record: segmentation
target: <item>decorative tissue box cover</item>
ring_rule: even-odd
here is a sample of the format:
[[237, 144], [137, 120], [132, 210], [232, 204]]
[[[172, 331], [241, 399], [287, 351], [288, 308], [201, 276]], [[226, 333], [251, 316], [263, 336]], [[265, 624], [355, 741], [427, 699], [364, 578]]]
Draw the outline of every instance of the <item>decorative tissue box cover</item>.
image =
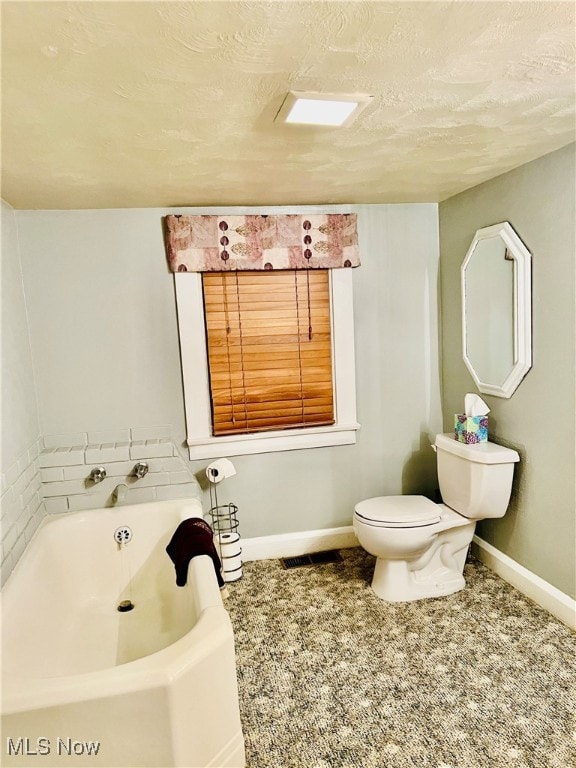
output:
[[470, 444], [484, 442], [488, 441], [488, 416], [468, 416], [464, 414], [455, 414], [454, 422], [455, 428], [455, 438], [460, 442]]

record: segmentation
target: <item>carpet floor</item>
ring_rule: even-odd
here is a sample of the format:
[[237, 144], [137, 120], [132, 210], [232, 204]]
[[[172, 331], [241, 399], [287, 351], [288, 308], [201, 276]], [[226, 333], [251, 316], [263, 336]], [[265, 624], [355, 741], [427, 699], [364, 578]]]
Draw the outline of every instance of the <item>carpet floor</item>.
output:
[[465, 565], [466, 589], [447, 597], [402, 604], [383, 603], [369, 589], [374, 560], [361, 549], [341, 550], [343, 562], [287, 570], [276, 560], [246, 563], [242, 580], [230, 585], [226, 605], [234, 625], [240, 702], [248, 768], [576, 768], [574, 709], [576, 698], [576, 636], [565, 626], [476, 561]]

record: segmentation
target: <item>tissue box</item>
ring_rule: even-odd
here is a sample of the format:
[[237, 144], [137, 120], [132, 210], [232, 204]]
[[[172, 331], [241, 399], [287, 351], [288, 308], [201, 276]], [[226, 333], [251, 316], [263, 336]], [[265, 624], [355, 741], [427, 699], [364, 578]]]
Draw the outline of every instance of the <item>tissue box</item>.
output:
[[488, 416], [468, 416], [464, 414], [455, 414], [454, 423], [455, 439], [463, 443], [472, 444], [488, 441]]

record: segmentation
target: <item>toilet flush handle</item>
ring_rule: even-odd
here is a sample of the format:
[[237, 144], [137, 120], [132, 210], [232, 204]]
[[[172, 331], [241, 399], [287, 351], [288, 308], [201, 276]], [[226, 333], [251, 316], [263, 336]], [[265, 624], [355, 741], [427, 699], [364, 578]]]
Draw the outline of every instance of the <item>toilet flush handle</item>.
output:
[[430, 446], [435, 453], [437, 452], [437, 446], [435, 444], [431, 444], [431, 446]]

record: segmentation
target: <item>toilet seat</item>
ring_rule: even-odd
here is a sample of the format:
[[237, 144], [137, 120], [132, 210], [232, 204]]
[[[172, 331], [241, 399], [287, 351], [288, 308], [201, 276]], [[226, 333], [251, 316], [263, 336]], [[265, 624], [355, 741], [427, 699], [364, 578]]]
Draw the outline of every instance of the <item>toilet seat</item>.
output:
[[356, 505], [354, 514], [358, 521], [371, 526], [390, 528], [408, 528], [428, 526], [439, 522], [441, 518], [441, 508], [424, 496], [383, 496], [364, 500]]

